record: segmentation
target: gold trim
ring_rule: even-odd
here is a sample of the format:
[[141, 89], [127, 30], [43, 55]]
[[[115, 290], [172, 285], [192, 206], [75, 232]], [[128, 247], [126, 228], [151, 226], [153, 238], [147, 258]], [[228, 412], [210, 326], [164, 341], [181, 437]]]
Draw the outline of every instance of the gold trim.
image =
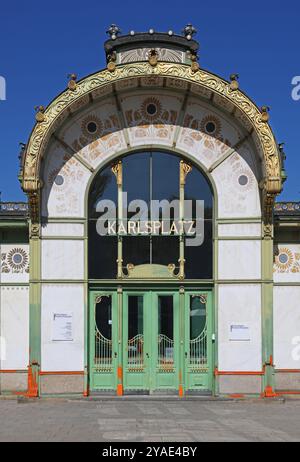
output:
[[183, 186], [185, 185], [187, 175], [192, 171], [192, 166], [186, 162], [182, 160], [180, 162], [180, 185]]
[[281, 162], [276, 141], [268, 123], [262, 121], [262, 114], [258, 107], [240, 90], [232, 91], [229, 83], [219, 77], [201, 69], [194, 73], [189, 65], [184, 64], [160, 62], [154, 67], [147, 62], [118, 65], [113, 73], [106, 69], [87, 77], [79, 82], [75, 91], [66, 90], [50, 103], [43, 114], [43, 120], [36, 124], [31, 135], [26, 149], [22, 179], [22, 187], [25, 192], [35, 191], [39, 189], [40, 166], [42, 158], [50, 137], [63, 120], [65, 111], [69, 111], [74, 104], [85, 95], [112, 83], [130, 78], [158, 75], [175, 79], [187, 81], [222, 97], [232, 103], [250, 123], [256, 136], [264, 158], [265, 172], [265, 191], [270, 194], [278, 194], [281, 190], [282, 185], [281, 176]]
[[116, 178], [117, 185], [120, 186], [122, 185], [122, 161], [118, 161], [118, 162], [114, 164], [111, 168], [112, 171]]

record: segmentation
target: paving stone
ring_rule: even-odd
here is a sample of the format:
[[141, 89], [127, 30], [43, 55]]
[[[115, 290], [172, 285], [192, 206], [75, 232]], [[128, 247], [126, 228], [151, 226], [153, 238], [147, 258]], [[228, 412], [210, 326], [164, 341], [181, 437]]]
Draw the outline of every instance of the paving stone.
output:
[[270, 401], [213, 401], [165, 399], [149, 401], [138, 400], [106, 400], [106, 402], [69, 400], [32, 400], [20, 402], [6, 399], [0, 401], [0, 441], [94, 441], [121, 442], [134, 441], [152, 442], [243, 441], [300, 441], [300, 400]]

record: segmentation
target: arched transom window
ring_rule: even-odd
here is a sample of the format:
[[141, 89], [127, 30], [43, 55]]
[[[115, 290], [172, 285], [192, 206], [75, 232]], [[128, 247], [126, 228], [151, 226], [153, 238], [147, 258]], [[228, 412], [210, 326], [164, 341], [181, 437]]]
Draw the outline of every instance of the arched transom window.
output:
[[90, 188], [88, 210], [89, 280], [97, 280], [123, 278], [167, 278], [190, 279], [212, 279], [212, 226], [213, 194], [207, 178], [198, 168], [177, 155], [165, 152], [149, 151], [131, 154], [118, 159], [97, 173]]

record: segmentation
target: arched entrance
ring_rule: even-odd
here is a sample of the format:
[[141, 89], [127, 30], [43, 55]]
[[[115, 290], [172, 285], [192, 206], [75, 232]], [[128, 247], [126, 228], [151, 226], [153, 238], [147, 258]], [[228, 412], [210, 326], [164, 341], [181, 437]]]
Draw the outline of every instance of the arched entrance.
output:
[[168, 392], [181, 394], [188, 392], [212, 392], [213, 365], [213, 327], [214, 321], [212, 300], [213, 260], [213, 195], [209, 182], [200, 169], [175, 153], [149, 150], [129, 154], [118, 159], [101, 169], [95, 176], [90, 186], [88, 202], [88, 255], [90, 318], [89, 340], [90, 386], [91, 391], [117, 390], [117, 394]]

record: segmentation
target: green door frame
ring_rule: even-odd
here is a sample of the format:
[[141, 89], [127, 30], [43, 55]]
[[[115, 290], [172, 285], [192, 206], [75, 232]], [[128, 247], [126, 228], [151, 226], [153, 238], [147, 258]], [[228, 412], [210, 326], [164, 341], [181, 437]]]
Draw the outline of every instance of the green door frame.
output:
[[[151, 292], [138, 290], [129, 291], [127, 290], [123, 292], [123, 340], [122, 344], [123, 352], [123, 388], [124, 394], [128, 394], [131, 392], [141, 392], [146, 393], [150, 388], [150, 362], [151, 360], [148, 352], [150, 351], [150, 341], [152, 329], [151, 318], [149, 315], [149, 299], [151, 296]], [[140, 337], [137, 335], [135, 339], [131, 339], [131, 344], [130, 346], [128, 340], [129, 334], [128, 330], [129, 312], [129, 297], [137, 297], [142, 298], [142, 325], [137, 326]], [[134, 353], [130, 354], [129, 348], [137, 350], [139, 348], [142, 350], [138, 356], [133, 359]]]
[[[90, 304], [89, 311], [90, 318], [89, 347], [89, 379], [91, 392], [106, 391], [117, 392], [118, 395], [135, 393], [172, 392], [177, 391], [180, 397], [189, 394], [214, 393], [214, 354], [213, 331], [215, 322], [212, 290], [195, 290], [188, 288], [156, 288], [136, 289], [115, 287], [107, 289], [91, 289], [89, 297]], [[173, 295], [174, 329], [174, 371], [158, 370], [158, 297], [166, 295]], [[110, 367], [105, 366], [101, 369], [95, 365], [95, 303], [98, 296], [111, 296], [112, 304], [112, 355]], [[206, 301], [205, 307], [207, 315], [206, 351], [207, 357], [207, 364], [202, 364], [198, 367], [190, 363], [190, 315], [189, 301], [191, 296], [205, 297]], [[128, 368], [128, 343], [128, 296], [143, 296], [143, 323], [144, 343], [143, 347], [144, 361], [142, 370]]]
[[[185, 337], [184, 368], [184, 388], [186, 393], [201, 392], [211, 393], [213, 389], [214, 355], [213, 340], [214, 314], [211, 291], [193, 291], [185, 291], [185, 300], [184, 327]], [[200, 300], [200, 311], [205, 311], [205, 325], [202, 331], [197, 332], [198, 336], [193, 340], [191, 340], [191, 321], [192, 317], [190, 312], [192, 308], [190, 304], [192, 296]]]
[[[89, 348], [89, 376], [90, 388], [94, 391], [113, 391], [117, 389], [117, 377], [119, 356], [118, 351], [118, 333], [119, 329], [118, 314], [118, 295], [117, 291], [109, 290], [98, 290], [96, 291], [90, 291], [89, 299], [90, 303], [89, 310], [90, 317]], [[103, 341], [102, 346], [95, 346], [101, 342], [96, 341], [96, 305], [100, 297], [111, 297], [111, 334], [112, 340], [109, 346], [109, 357], [105, 358], [105, 353], [100, 354], [96, 352], [96, 349], [107, 348], [107, 343], [104, 338]]]

